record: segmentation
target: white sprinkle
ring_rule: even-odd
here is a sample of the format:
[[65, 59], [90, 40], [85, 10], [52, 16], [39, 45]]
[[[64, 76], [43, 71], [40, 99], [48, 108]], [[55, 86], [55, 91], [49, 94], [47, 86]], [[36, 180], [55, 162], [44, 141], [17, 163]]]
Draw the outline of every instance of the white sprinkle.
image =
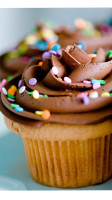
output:
[[69, 52], [69, 51], [72, 47], [72, 45], [68, 45], [66, 48], [66, 51]]
[[39, 92], [36, 90], [34, 90], [32, 95], [34, 99], [38, 99], [39, 97]]
[[52, 71], [54, 75], [58, 75], [58, 70], [56, 66], [53, 66], [52, 69]]
[[25, 90], [25, 86], [21, 86], [23, 87], [20, 87], [19, 92], [21, 95]]
[[82, 48], [82, 47], [79, 43], [79, 45], [77, 45], [81, 50]]
[[95, 92], [90, 93], [89, 98], [97, 98], [98, 96], [98, 92], [95, 91]]
[[4, 95], [7, 95], [7, 91], [4, 86], [3, 88], [2, 86], [2, 93], [3, 91]]
[[64, 81], [68, 83], [71, 83], [72, 82], [70, 78], [68, 77], [64, 77]]

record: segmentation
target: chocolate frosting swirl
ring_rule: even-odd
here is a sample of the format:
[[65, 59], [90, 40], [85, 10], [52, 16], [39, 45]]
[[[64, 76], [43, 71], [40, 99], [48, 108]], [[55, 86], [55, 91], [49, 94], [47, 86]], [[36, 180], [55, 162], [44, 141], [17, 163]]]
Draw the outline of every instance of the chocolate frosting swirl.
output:
[[[86, 50], [84, 50], [88, 53], [90, 53], [95, 50], [96, 50], [100, 47], [101, 47], [108, 50], [112, 48], [112, 34], [102, 35], [100, 37], [84, 36], [81, 31], [77, 30], [73, 31], [71, 31], [68, 29], [63, 30], [63, 29], [59, 32], [55, 30], [56, 35], [57, 33], [58, 41], [57, 41], [61, 46], [62, 48], [66, 49], [67, 45], [72, 45], [75, 43], [79, 43], [77, 42], [81, 40], [85, 43], [86, 47]], [[44, 51], [29, 45], [28, 44], [27, 50], [23, 56], [21, 56], [13, 58], [6, 59], [7, 54], [11, 52], [6, 52], [6, 53], [0, 56], [0, 80], [3, 80], [1, 79], [6, 78], [11, 75], [12, 76], [17, 74], [18, 73], [22, 73], [25, 67], [28, 63], [30, 58], [35, 56], [41, 57]], [[18, 46], [24, 43], [24, 40], [18, 44]], [[28, 59], [24, 59], [25, 56]]]
[[[105, 51], [101, 48], [99, 49], [95, 59], [93, 59], [76, 45], [75, 45], [67, 51], [63, 49], [62, 52], [62, 57], [55, 56], [53, 55], [49, 58], [45, 59], [42, 66], [38, 66], [39, 58], [35, 59], [27, 65], [22, 75], [17, 76], [6, 85], [7, 90], [12, 84], [17, 85], [19, 80], [22, 79], [22, 85], [24, 85], [26, 89], [21, 95], [18, 88], [16, 95], [16, 103], [25, 109], [23, 112], [18, 112], [11, 108], [10, 103], [2, 91], [1, 96], [2, 102], [6, 110], [8, 109], [11, 114], [12, 111], [14, 117], [16, 120], [22, 118], [22, 123], [26, 122], [26, 119], [30, 119], [34, 121], [33, 125], [36, 126], [43, 123], [49, 122], [53, 122], [73, 124], [87, 124], [96, 123], [103, 120], [112, 115], [112, 96], [105, 97], [101, 97], [102, 92], [112, 92], [112, 60], [105, 62]], [[85, 105], [82, 101], [82, 99], [77, 97], [78, 93], [85, 92], [89, 93], [93, 92], [92, 85], [90, 82], [89, 84], [82, 82], [85, 80], [90, 80], [90, 78], [99, 79], [103, 79], [107, 83], [94, 91], [97, 91], [99, 96], [94, 99], [89, 98], [89, 104]], [[43, 120], [40, 116], [35, 114], [35, 110], [42, 111], [46, 109], [52, 113], [48, 120]], [[32, 95], [29, 95], [26, 93], [36, 90], [42, 95], [46, 94], [48, 97], [47, 98], [43, 96], [38, 98], [39, 99], [34, 99]], [[29, 79], [36, 78], [38, 82], [34, 85], [29, 85]], [[63, 80], [65, 76], [71, 79], [73, 82], [67, 82]], [[58, 73], [54, 74], [53, 67], [56, 67]]]
[[[11, 58], [7, 60], [4, 59], [4, 56], [7, 54], [5, 54], [1, 56], [0, 59], [0, 80], [1, 80], [8, 77], [9, 76], [14, 76], [23, 72], [24, 68], [25, 68], [29, 61], [32, 56], [32, 54], [25, 58], [24, 56], [15, 58]], [[41, 55], [38, 54], [38, 50], [36, 55], [35, 53], [36, 58], [37, 57], [37, 55], [41, 62], [42, 60], [42, 59]]]

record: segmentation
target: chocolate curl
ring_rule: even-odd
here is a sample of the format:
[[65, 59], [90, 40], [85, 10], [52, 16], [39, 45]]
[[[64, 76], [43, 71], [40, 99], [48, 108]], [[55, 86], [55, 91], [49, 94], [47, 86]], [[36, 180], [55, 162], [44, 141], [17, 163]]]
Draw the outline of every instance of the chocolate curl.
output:
[[65, 65], [69, 67], [72, 69], [78, 65], [80, 65], [80, 62], [79, 62], [66, 51], [63, 49], [62, 52], [62, 61], [67, 64]]
[[106, 58], [106, 54], [104, 49], [103, 48], [99, 48], [97, 52], [96, 57], [93, 57], [91, 61], [91, 63], [100, 63], [105, 62]]
[[69, 49], [69, 54], [74, 58], [81, 64], [86, 64], [91, 62], [91, 57], [89, 57], [87, 53], [86, 53], [80, 48], [75, 44]]
[[90, 63], [83, 65], [85, 64], [78, 65], [80, 66], [75, 67], [71, 74], [70, 73], [69, 78], [71, 78], [71, 79], [73, 83], [78, 82], [82, 82], [83, 80], [87, 80], [91, 78], [97, 79], [100, 80], [102, 79], [110, 73], [112, 69], [112, 61], [108, 61], [110, 62], [96, 63]]

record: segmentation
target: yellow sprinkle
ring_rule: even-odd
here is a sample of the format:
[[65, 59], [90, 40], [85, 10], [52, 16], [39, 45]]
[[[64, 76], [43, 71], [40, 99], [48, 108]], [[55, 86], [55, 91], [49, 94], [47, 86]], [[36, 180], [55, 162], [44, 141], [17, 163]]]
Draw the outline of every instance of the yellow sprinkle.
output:
[[37, 42], [38, 38], [37, 34], [32, 34], [28, 36], [27, 36], [25, 40], [25, 43], [29, 45], [31, 45]]
[[46, 30], [45, 28], [42, 32], [42, 36], [46, 38], [48, 38], [53, 35], [54, 35], [54, 32], [51, 30], [46, 28]]
[[43, 111], [35, 111], [35, 114], [38, 115], [42, 115]]
[[87, 21], [86, 22], [86, 28], [90, 29], [94, 29], [93, 24], [91, 22]]
[[96, 30], [94, 30], [93, 35], [93, 36], [100, 37], [101, 35], [100, 31]]
[[39, 92], [36, 90], [34, 90], [32, 94], [34, 99], [38, 99], [39, 97]]
[[14, 85], [12, 85], [11, 87], [13, 90], [14, 88], [16, 92], [17, 91], [17, 87]]
[[49, 110], [44, 110], [42, 111], [35, 111], [36, 116], [37, 115], [39, 115], [43, 118], [42, 119], [46, 120], [50, 118], [51, 115]]
[[107, 92], [105, 92], [101, 94], [101, 97], [107, 97], [111, 95]]

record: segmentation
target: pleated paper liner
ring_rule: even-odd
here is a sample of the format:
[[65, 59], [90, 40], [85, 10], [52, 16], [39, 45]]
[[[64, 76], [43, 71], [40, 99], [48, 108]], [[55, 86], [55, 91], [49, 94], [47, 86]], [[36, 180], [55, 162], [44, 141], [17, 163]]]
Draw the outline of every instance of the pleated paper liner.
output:
[[71, 188], [88, 186], [103, 182], [110, 178], [112, 175], [112, 134], [106, 136], [94, 139], [90, 139], [83, 141], [60, 141], [50, 141], [27, 138], [23, 138], [25, 147], [26, 154], [31, 175], [32, 175], [33, 179], [39, 183], [54, 187], [67, 188]]
[[30, 172], [34, 180], [41, 184], [42, 184], [54, 187], [67, 188], [71, 188], [88, 186], [103, 182], [109, 179], [112, 175], [112, 136], [111, 132], [112, 128], [112, 120], [110, 119], [98, 124], [92, 125], [74, 125], [70, 126], [65, 124], [45, 124], [40, 128], [30, 127], [26, 125], [15, 122], [5, 117], [5, 122], [8, 128], [13, 132], [21, 135], [23, 139]]

